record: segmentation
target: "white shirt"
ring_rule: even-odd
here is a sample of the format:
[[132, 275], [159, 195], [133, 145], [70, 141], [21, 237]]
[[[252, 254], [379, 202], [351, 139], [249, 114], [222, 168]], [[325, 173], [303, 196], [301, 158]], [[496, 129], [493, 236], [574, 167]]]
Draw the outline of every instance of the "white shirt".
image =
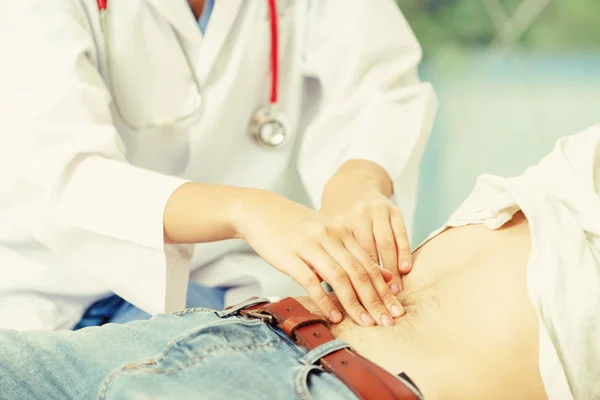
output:
[[539, 318], [539, 366], [546, 392], [551, 400], [587, 400], [600, 398], [600, 124], [578, 134], [560, 139], [554, 150], [537, 165], [530, 168], [522, 175], [512, 178], [484, 175], [478, 179], [473, 191], [443, 227], [433, 233], [427, 241], [447, 228], [472, 224], [482, 224], [491, 229], [497, 229], [510, 220], [517, 211], [522, 210], [528, 219], [531, 233], [531, 252], [527, 273], [527, 281], [530, 300]]

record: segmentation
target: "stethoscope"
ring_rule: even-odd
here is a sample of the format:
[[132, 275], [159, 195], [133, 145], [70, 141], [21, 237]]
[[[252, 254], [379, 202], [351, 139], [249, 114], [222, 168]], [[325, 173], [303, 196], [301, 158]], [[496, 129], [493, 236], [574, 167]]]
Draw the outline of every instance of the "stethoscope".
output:
[[[266, 148], [275, 148], [282, 147], [289, 142], [293, 135], [287, 117], [280, 109], [278, 105], [279, 66], [278, 41], [278, 20], [276, 0], [267, 0], [270, 24], [270, 66], [271, 82], [269, 104], [256, 111], [249, 124], [249, 134], [252, 140], [259, 145]], [[194, 81], [197, 91], [197, 98], [195, 107], [190, 113], [172, 120], [156, 122], [148, 125], [138, 125], [127, 119], [119, 106], [116, 96], [113, 96], [116, 110], [125, 124], [132, 130], [145, 130], [155, 128], [161, 128], [184, 124], [200, 113], [202, 105], [201, 85], [192, 63], [189, 57], [182, 47], [182, 51]], [[107, 73], [110, 84], [114, 87], [112, 79], [112, 67], [109, 54], [110, 40], [106, 19], [108, 0], [97, 0], [101, 26], [105, 36], [105, 49], [107, 53]]]

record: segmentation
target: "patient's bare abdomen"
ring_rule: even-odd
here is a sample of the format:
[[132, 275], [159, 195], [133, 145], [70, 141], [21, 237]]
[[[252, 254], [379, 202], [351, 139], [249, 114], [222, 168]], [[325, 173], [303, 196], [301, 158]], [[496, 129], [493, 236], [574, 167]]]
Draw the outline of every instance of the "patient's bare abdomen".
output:
[[[427, 358], [437, 356], [449, 366], [444, 390], [447, 394], [453, 388], [461, 393], [462, 399], [477, 398], [525, 398], [530, 399], [545, 398], [538, 367], [538, 322], [527, 293], [526, 272], [530, 254], [530, 236], [528, 222], [519, 212], [512, 221], [499, 230], [491, 230], [482, 225], [473, 225], [450, 229], [431, 240], [416, 253], [413, 271], [405, 279], [405, 293], [408, 313], [407, 326], [403, 336]], [[419, 371], [413, 371], [414, 378], [418, 380]], [[417, 362], [415, 368], [424, 368]]]

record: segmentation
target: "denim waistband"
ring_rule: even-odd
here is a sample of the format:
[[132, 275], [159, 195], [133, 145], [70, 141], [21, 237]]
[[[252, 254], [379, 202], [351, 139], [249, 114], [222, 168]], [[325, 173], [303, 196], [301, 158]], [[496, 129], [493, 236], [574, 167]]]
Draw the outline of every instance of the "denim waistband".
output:
[[268, 303], [270, 302], [268, 298], [258, 298], [254, 299], [250, 299], [236, 305], [230, 308], [217, 312], [217, 314], [220, 318], [224, 318], [235, 315], [239, 314], [239, 311], [245, 308], [250, 307], [256, 304], [263, 303]]

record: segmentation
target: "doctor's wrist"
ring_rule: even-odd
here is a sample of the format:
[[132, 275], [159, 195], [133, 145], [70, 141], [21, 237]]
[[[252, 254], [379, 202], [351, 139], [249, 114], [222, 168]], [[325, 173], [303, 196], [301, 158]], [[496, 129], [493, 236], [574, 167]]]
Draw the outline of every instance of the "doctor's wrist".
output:
[[[256, 223], [257, 213], [276, 206], [278, 198], [284, 199], [279, 195], [268, 190], [249, 188], [241, 188], [241, 192], [229, 208], [228, 215], [228, 219], [233, 231], [234, 238], [246, 240], [251, 233]], [[263, 220], [259, 223], [266, 223], [269, 221]]]
[[323, 190], [320, 211], [326, 214], [334, 214], [347, 211], [355, 204], [365, 199], [381, 196], [388, 198], [392, 196], [394, 190], [392, 181], [386, 171], [378, 165], [372, 162], [365, 160], [350, 160], [341, 166], [331, 179], [327, 183]]
[[167, 202], [163, 216], [164, 238], [166, 243], [175, 243], [186, 244], [212, 242], [230, 239], [238, 237], [237, 230], [239, 215], [240, 203], [250, 189], [217, 185], [211, 185], [192, 182], [188, 182], [176, 189]]
[[346, 162], [338, 169], [325, 186], [324, 191], [324, 195], [347, 190], [372, 190], [380, 193], [389, 198], [394, 192], [393, 182], [386, 170], [377, 164], [367, 160], [357, 159], [353, 159]]

